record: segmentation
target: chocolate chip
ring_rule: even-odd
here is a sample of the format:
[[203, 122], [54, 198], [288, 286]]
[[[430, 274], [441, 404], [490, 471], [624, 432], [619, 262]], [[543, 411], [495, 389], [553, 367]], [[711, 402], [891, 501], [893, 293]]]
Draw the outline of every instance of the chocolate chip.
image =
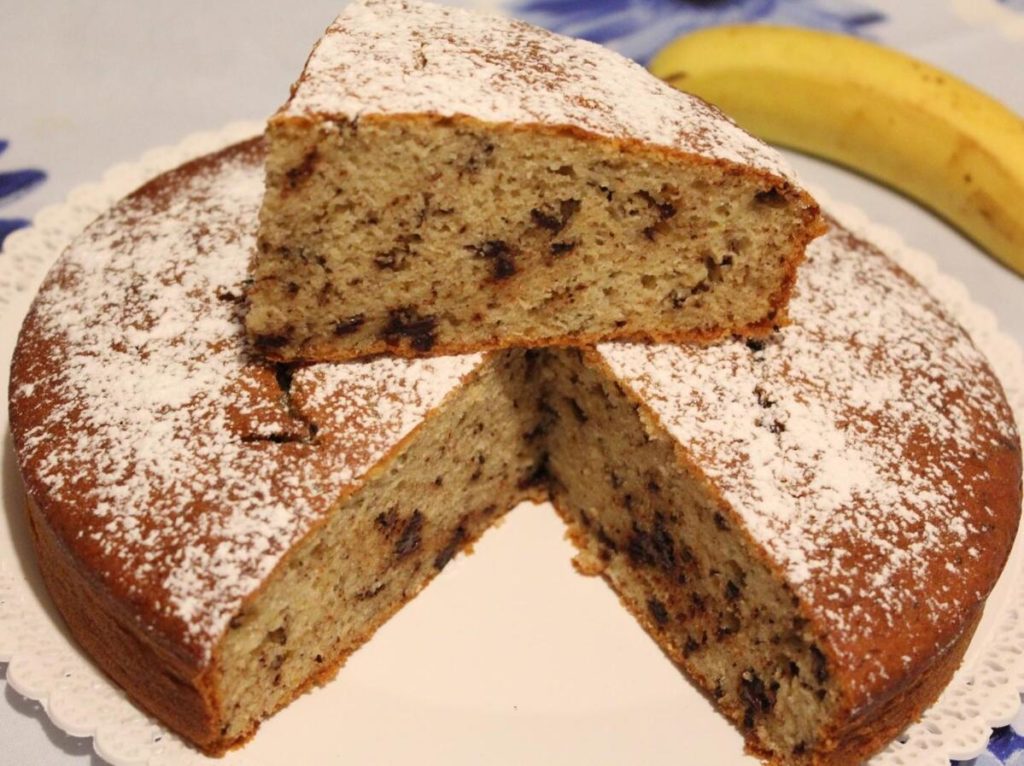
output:
[[739, 599], [741, 595], [741, 588], [731, 580], [726, 583], [725, 590], [725, 598], [729, 601], [735, 601]]
[[531, 219], [536, 226], [546, 229], [555, 233], [560, 232], [563, 227], [563, 222], [558, 218], [542, 211], [534, 207], [530, 212]]
[[267, 638], [274, 643], [281, 645], [285, 645], [287, 642], [287, 632], [283, 626], [267, 633]]
[[676, 214], [676, 206], [669, 202], [660, 202], [654, 198], [654, 196], [648, 192], [637, 192], [637, 196], [657, 211], [657, 217], [666, 222]]
[[221, 301], [235, 303], [240, 303], [244, 300], [242, 295], [233, 292], [229, 290], [218, 288], [216, 295], [217, 299]]
[[379, 582], [371, 586], [356, 593], [356, 600], [367, 600], [371, 599], [380, 593], [385, 587], [385, 582]]
[[539, 460], [522, 479], [518, 482], [517, 487], [521, 490], [539, 486], [545, 486], [550, 482], [549, 457], [547, 453], [544, 453]]
[[375, 524], [380, 531], [387, 532], [393, 528], [398, 519], [398, 514], [396, 508], [390, 508], [388, 511], [379, 513], [375, 518]]
[[381, 335], [389, 345], [396, 345], [404, 338], [408, 339], [411, 347], [415, 350], [423, 352], [428, 351], [433, 347], [436, 341], [435, 334], [438, 319], [432, 316], [420, 316], [414, 308], [406, 306], [389, 311], [387, 325], [381, 330]]
[[618, 545], [608, 535], [603, 526], [599, 526], [595, 534], [595, 536], [601, 545], [613, 552], [618, 552]]
[[291, 340], [290, 335], [280, 334], [255, 335], [253, 341], [257, 348], [262, 349], [275, 349], [280, 348], [289, 344]]
[[361, 313], [342, 319], [335, 323], [334, 330], [334, 335], [339, 337], [349, 335], [356, 332], [359, 328], [363, 326], [365, 322], [365, 315]]
[[810, 651], [812, 658], [812, 667], [815, 680], [820, 684], [826, 683], [829, 679], [829, 673], [827, 667], [827, 659], [823, 652], [815, 645], [811, 644]]
[[729, 525], [723, 514], [719, 512], [715, 512], [714, 517], [714, 522], [716, 526], [719, 530], [726, 531], [730, 529]]
[[467, 535], [464, 526], [461, 525], [456, 528], [448, 542], [445, 546], [436, 556], [433, 563], [434, 567], [438, 570], [442, 570], [462, 546], [466, 539]]
[[669, 619], [669, 614], [664, 604], [656, 598], [651, 597], [647, 602], [648, 611], [660, 628], [666, 625]]
[[421, 543], [421, 535], [424, 519], [419, 510], [416, 510], [406, 521], [404, 525], [398, 541], [395, 546], [395, 554], [400, 558], [404, 557], [418, 549]]
[[515, 258], [517, 252], [505, 242], [501, 240], [489, 240], [480, 245], [473, 245], [466, 248], [479, 257], [490, 261], [493, 279], [500, 281], [511, 277], [516, 273]]
[[693, 637], [688, 635], [683, 648], [684, 657], [688, 657], [701, 648], [700, 645]]
[[569, 403], [574, 415], [579, 423], [586, 423], [589, 419], [586, 413], [575, 399], [569, 399]]
[[739, 685], [738, 694], [742, 702], [746, 705], [745, 724], [748, 716], [752, 718], [758, 715], [768, 713], [775, 707], [776, 695], [775, 689], [766, 686], [762, 680], [753, 669], [748, 669], [742, 673]]
[[289, 188], [294, 189], [309, 177], [314, 171], [318, 157], [318, 149], [314, 147], [303, 156], [300, 164], [286, 171], [286, 176]]
[[399, 271], [404, 270], [407, 266], [408, 257], [410, 253], [408, 247], [404, 248], [393, 248], [387, 251], [376, 253], [373, 257], [374, 264], [377, 268], [382, 270]]
[[756, 203], [772, 207], [783, 207], [786, 203], [785, 193], [777, 188], [760, 191], [755, 194], [754, 199]]

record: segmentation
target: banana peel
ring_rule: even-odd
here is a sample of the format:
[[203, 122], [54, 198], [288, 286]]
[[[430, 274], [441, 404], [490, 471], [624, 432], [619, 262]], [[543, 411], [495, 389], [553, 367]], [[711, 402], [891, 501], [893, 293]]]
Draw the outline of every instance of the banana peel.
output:
[[673, 85], [713, 103], [753, 134], [771, 142], [837, 162], [893, 187], [934, 211], [1007, 266], [1024, 276], [1024, 120], [1004, 105], [951, 74], [902, 53], [857, 38], [815, 30], [761, 25], [737, 25], [711, 28], [681, 37], [656, 54], [650, 65], [651, 72]]

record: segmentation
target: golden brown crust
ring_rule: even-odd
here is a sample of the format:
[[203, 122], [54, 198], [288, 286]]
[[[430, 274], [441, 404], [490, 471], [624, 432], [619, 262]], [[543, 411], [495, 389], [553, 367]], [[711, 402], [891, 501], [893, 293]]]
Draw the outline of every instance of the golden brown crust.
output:
[[140, 626], [136, 617], [124, 602], [114, 598], [97, 583], [93, 573], [72, 556], [51, 528], [48, 517], [32, 498], [28, 497], [25, 504], [41, 574], [54, 603], [74, 637], [101, 669], [123, 688], [140, 707], [201, 748], [212, 747], [215, 752], [219, 730], [217, 709], [200, 667], [189, 664], [163, 648]]

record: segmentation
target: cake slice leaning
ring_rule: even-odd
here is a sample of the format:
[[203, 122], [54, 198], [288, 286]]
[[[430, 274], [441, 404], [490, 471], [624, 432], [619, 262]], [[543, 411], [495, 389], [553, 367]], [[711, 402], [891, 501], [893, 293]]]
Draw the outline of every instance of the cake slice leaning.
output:
[[600, 46], [559, 36], [517, 21], [409, 0], [363, 0], [348, 7], [317, 43], [288, 101], [269, 122], [266, 186], [245, 324], [260, 352], [280, 360], [342, 360], [385, 352], [398, 355], [430, 355], [514, 346], [581, 345], [610, 338], [703, 342], [730, 333], [762, 335], [784, 322], [786, 305], [806, 243], [823, 230], [817, 208], [778, 153], [745, 133], [710, 105], [666, 86], [636, 64]]

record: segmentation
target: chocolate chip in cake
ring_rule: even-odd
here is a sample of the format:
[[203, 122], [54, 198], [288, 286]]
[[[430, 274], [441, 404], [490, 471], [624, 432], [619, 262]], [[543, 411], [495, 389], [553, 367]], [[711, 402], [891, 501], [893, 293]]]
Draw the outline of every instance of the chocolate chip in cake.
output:
[[421, 543], [421, 536], [424, 518], [419, 510], [415, 510], [411, 516], [407, 519], [404, 525], [400, 536], [395, 546], [395, 554], [400, 558], [404, 557], [418, 549]]
[[811, 644], [810, 651], [812, 658], [812, 667], [815, 680], [820, 684], [826, 683], [829, 679], [829, 674], [827, 666], [827, 659], [823, 652], [815, 645]]
[[742, 673], [739, 684], [738, 695], [740, 699], [745, 705], [744, 724], [749, 728], [753, 725], [753, 721], [756, 716], [770, 712], [775, 707], [777, 684], [774, 689], [770, 686], [766, 686], [758, 674], [751, 668]]
[[438, 320], [432, 316], [422, 316], [412, 307], [405, 306], [390, 310], [388, 314], [388, 321], [380, 334], [389, 345], [396, 345], [403, 339], [407, 339], [413, 349], [422, 352], [429, 351], [434, 345], [436, 341], [435, 334]]
[[716, 527], [722, 531], [729, 531], [730, 527], [726, 519], [723, 514], [719, 512], [715, 512], [713, 519]]
[[573, 251], [578, 245], [578, 241], [573, 241], [569, 242], [555, 242], [551, 244], [549, 250], [552, 256], [560, 256], [565, 255]]
[[498, 281], [504, 280], [513, 276], [516, 272], [515, 258], [517, 251], [502, 240], [489, 240], [479, 245], [467, 246], [467, 250], [471, 251], [477, 257], [489, 260], [491, 267], [492, 277]]
[[340, 320], [335, 323], [334, 332], [334, 336], [343, 336], [352, 334], [359, 330], [365, 323], [365, 314], [357, 314]]
[[675, 216], [677, 211], [675, 205], [666, 201], [660, 201], [653, 196], [649, 191], [641, 190], [635, 195], [644, 200], [650, 206], [656, 210], [658, 217], [661, 221], [665, 221]]
[[669, 614], [665, 605], [658, 599], [653, 597], [648, 599], [647, 603], [648, 611], [659, 627], [666, 625], [669, 619]]
[[563, 227], [563, 222], [558, 218], [539, 209], [535, 208], [530, 211], [531, 221], [537, 226], [548, 230], [554, 233], [560, 232]]
[[407, 260], [410, 253], [408, 248], [402, 248], [396, 247], [382, 252], [376, 253], [373, 257], [374, 265], [380, 270], [399, 271], [404, 270], [407, 266]]
[[393, 529], [398, 519], [397, 509], [393, 507], [384, 512], [378, 513], [374, 520], [375, 526], [382, 532], [388, 533]]
[[467, 534], [464, 526], [461, 523], [452, 534], [448, 542], [445, 546], [435, 557], [433, 564], [437, 570], [441, 571], [460, 549], [467, 538]]
[[783, 207], [787, 204], [786, 199], [786, 195], [779, 189], [774, 187], [770, 189], [757, 192], [754, 197], [754, 201], [759, 204], [771, 207]]
[[688, 635], [683, 648], [683, 653], [684, 657], [688, 657], [700, 649], [700, 645], [692, 636]]
[[286, 171], [287, 182], [289, 189], [294, 190], [314, 172], [319, 153], [317, 148], [315, 147], [306, 152], [299, 165], [292, 167]]
[[282, 626], [272, 631], [268, 632], [267, 637], [268, 640], [279, 645], [285, 645], [287, 642], [287, 630]]
[[518, 489], [525, 489], [533, 487], [544, 486], [550, 482], [549, 459], [549, 455], [545, 452], [524, 478], [519, 481], [517, 485]]
[[603, 547], [612, 552], [618, 552], [618, 546], [612, 538], [607, 533], [604, 527], [599, 524], [595, 534], [598, 541]]
[[253, 339], [254, 344], [258, 349], [265, 350], [282, 348], [291, 342], [291, 337], [287, 334], [264, 334], [260, 335], [256, 335]]
[[369, 600], [376, 596], [385, 589], [386, 583], [382, 581], [380, 581], [356, 593], [356, 600]]

